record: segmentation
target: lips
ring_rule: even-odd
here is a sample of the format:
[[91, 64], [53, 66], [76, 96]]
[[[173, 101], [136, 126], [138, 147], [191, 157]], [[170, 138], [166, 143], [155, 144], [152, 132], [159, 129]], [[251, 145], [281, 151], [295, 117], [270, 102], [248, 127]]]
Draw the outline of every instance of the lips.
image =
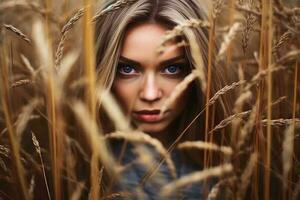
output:
[[133, 117], [139, 121], [146, 122], [150, 123], [151, 122], [153, 123], [161, 121], [163, 117], [164, 116], [160, 115], [160, 110], [139, 110], [141, 111], [137, 111], [133, 112]]

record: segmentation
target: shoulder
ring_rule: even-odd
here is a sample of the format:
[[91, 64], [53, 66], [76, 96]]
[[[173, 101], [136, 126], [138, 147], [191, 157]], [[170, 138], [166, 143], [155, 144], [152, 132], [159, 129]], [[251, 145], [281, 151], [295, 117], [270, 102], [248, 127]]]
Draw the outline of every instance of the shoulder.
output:
[[207, 179], [203, 181], [194, 181], [195, 179], [194, 178], [200, 175], [203, 171], [203, 167], [198, 163], [188, 159], [184, 153], [180, 151], [176, 150], [172, 154], [173, 159], [176, 165], [178, 176], [177, 182], [178, 181], [185, 179], [190, 181], [191, 182], [187, 182], [181, 190], [183, 198], [186, 199], [196, 200], [202, 199], [206, 199], [211, 190], [218, 180], [215, 178], [211, 179]]
[[173, 199], [179, 197], [182, 199], [189, 199], [194, 200], [205, 199], [207, 195], [216, 181], [211, 179], [204, 182], [192, 182], [180, 188], [165, 198], [161, 196], [161, 192], [164, 187], [189, 176], [191, 177], [197, 173], [201, 172], [202, 168], [199, 164], [192, 162], [185, 158], [184, 154], [176, 149], [170, 153], [168, 159], [165, 159], [163, 155], [155, 148], [149, 144], [138, 145], [122, 140], [116, 140], [109, 143], [115, 159], [119, 161], [122, 167], [119, 179], [115, 181], [113, 191], [118, 192], [131, 193], [130, 199], [137, 199], [143, 197], [140, 199]]

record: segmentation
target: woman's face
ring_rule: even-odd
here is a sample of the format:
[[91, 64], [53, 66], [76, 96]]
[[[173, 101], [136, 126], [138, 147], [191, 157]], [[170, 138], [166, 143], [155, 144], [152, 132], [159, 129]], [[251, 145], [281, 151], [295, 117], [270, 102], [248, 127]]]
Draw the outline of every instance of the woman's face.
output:
[[151, 134], [157, 134], [173, 130], [176, 126], [171, 124], [182, 112], [186, 107], [187, 95], [185, 91], [169, 108], [166, 112], [160, 114], [161, 108], [164, 102], [174, 90], [175, 86], [182, 81], [185, 76], [188, 72], [188, 66], [184, 54], [183, 49], [170, 43], [163, 54], [158, 54], [157, 49], [167, 29], [163, 26], [158, 24], [149, 23], [135, 26], [127, 31], [124, 40], [115, 79], [113, 83], [112, 91], [121, 104], [124, 111], [138, 129]]

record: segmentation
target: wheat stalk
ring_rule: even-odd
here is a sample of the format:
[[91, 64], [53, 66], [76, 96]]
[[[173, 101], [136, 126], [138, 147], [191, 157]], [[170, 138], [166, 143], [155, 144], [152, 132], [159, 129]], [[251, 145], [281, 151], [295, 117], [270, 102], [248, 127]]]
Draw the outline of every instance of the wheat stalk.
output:
[[253, 95], [251, 91], [249, 90], [247, 90], [238, 97], [235, 102], [234, 109], [233, 109], [235, 113], [237, 113], [241, 112], [243, 107], [246, 102], [250, 101]]
[[16, 175], [15, 180], [17, 183], [23, 199], [28, 200], [30, 199], [27, 186], [25, 179], [24, 169], [21, 161], [19, 144], [16, 139], [15, 132], [14, 127], [13, 129], [12, 119], [9, 100], [9, 85], [8, 76], [6, 50], [5, 52], [3, 37], [1, 30], [0, 31], [0, 73], [1, 71], [0, 76], [1, 85], [0, 83], [1, 100], [1, 104], [2, 110], [4, 114], [4, 122], [7, 128], [8, 132], [8, 140], [10, 144], [12, 153], [12, 160], [14, 168]]
[[170, 183], [164, 186], [161, 190], [161, 194], [162, 196], [166, 196], [179, 189], [188, 185], [207, 179], [211, 177], [218, 177], [228, 173], [232, 172], [233, 168], [234, 167], [230, 164], [226, 164], [220, 166], [214, 167], [198, 172], [194, 172], [185, 176], [182, 177], [177, 180]]
[[226, 199], [229, 197], [227, 196], [228, 194], [223, 190], [227, 188], [224, 187], [226, 183], [226, 185], [232, 185], [232, 182], [236, 182], [236, 179], [238, 179], [234, 176], [231, 177], [226, 178], [222, 180], [221, 180], [213, 186], [209, 193], [207, 197], [207, 200], [216, 200], [220, 198], [222, 195], [222, 198]]
[[74, 102], [71, 107], [75, 114], [79, 122], [82, 126], [85, 132], [86, 136], [89, 141], [94, 154], [96, 154], [103, 163], [104, 166], [108, 166], [106, 168], [110, 174], [115, 175], [116, 175], [115, 168], [118, 168], [118, 166], [115, 162], [113, 158], [107, 148], [106, 144], [102, 135], [96, 122], [92, 117], [88, 110], [83, 103], [79, 102]]
[[22, 53], [20, 56], [22, 61], [25, 65], [25, 66], [28, 70], [29, 71], [31, 76], [34, 77], [35, 75], [35, 71], [30, 62]]
[[271, 73], [286, 69], [286, 67], [282, 66], [278, 66], [280, 67], [276, 67], [269, 69], [262, 70], [260, 71], [252, 77], [252, 78], [247, 84], [244, 89], [244, 92], [248, 91], [252, 87], [260, 81], [264, 79], [267, 75], [269, 72], [270, 71]]
[[[92, 0], [84, 0], [84, 7], [85, 11], [83, 20], [84, 52], [84, 60], [85, 64], [84, 71], [84, 77], [87, 82], [85, 86], [85, 97], [84, 95], [86, 105], [90, 114], [90, 115], [86, 114], [89, 118], [93, 126], [97, 132], [93, 132], [87, 128], [87, 124], [83, 123], [85, 127], [87, 133], [92, 133], [93, 137], [97, 134], [99, 134], [100, 129], [98, 127], [95, 123], [97, 113], [96, 88], [96, 71], [94, 45], [94, 40], [95, 42], [94, 36], [95, 32], [94, 31], [94, 27], [91, 23], [92, 15]], [[89, 199], [94, 199], [99, 198], [100, 194], [100, 188], [99, 183], [98, 176], [93, 176], [93, 174], [97, 174], [99, 171], [99, 164], [98, 162], [100, 155], [103, 156], [103, 154], [100, 154], [99, 149], [101, 147], [96, 147], [96, 145], [100, 145], [90, 139], [99, 139], [101, 138], [93, 138], [89, 137], [92, 148], [92, 154], [90, 166], [91, 173], [90, 174], [90, 180], [91, 188], [89, 196]], [[83, 112], [86, 111], [82, 105], [78, 104], [78, 111], [80, 108]], [[107, 150], [105, 146], [103, 146], [102, 149], [106, 155], [109, 155]], [[108, 162], [108, 161], [112, 163], [113, 161], [107, 158], [103, 160]], [[104, 145], [104, 143], [102, 140], [101, 144]]]
[[294, 61], [299, 59], [300, 54], [300, 50], [298, 49], [290, 51], [281, 57], [274, 63], [272, 64], [276, 66], [273, 67], [280, 65], [283, 65], [289, 62]]
[[84, 182], [81, 182], [77, 183], [75, 190], [72, 194], [70, 199], [73, 200], [79, 200], [80, 198], [85, 185]]
[[14, 1], [5, 1], [0, 3], [0, 10], [4, 10], [14, 8], [19, 6], [22, 7], [28, 6], [27, 2], [23, 0], [16, 0]]
[[165, 100], [161, 108], [161, 114], [163, 114], [176, 99], [186, 90], [190, 83], [194, 81], [198, 76], [198, 71], [194, 70], [193, 70], [190, 74], [183, 79], [179, 84], [177, 84], [170, 96]]
[[3, 159], [0, 157], [0, 166], [5, 173], [9, 173], [8, 169]]
[[223, 182], [218, 182], [220, 183], [215, 184], [210, 191], [207, 197], [207, 200], [216, 200], [218, 196], [218, 195], [220, 192], [222, 184], [221, 183]]
[[252, 153], [254, 154], [251, 154], [249, 161], [243, 173], [240, 178], [241, 179], [241, 183], [238, 190], [238, 199], [240, 200], [244, 199], [244, 197], [246, 193], [247, 188], [251, 180], [251, 177], [254, 169], [257, 163], [258, 157], [257, 153]]
[[268, 200], [270, 195], [270, 177], [271, 159], [272, 153], [271, 149], [272, 145], [272, 127], [270, 123], [272, 119], [272, 109], [273, 87], [273, 74], [271, 71], [274, 67], [272, 64], [272, 53], [273, 31], [273, 11], [272, 0], [264, 0], [266, 1], [261, 3], [266, 4], [262, 6], [262, 30], [261, 34], [264, 35], [260, 38], [266, 42], [260, 47], [264, 49], [262, 51], [260, 48], [261, 65], [267, 65], [269, 70], [266, 81], [267, 81], [267, 116], [268, 120], [267, 133], [267, 155], [265, 173], [266, 171], [265, 182], [265, 186], [266, 191], [265, 198]]
[[[256, 23], [256, 17], [252, 15], [254, 14], [248, 13], [247, 12], [245, 20], [245, 24], [242, 33], [242, 46], [244, 54], [245, 55], [248, 45], [250, 32], [253, 31], [254, 28], [253, 28], [255, 21]], [[245, 5], [249, 8], [253, 8], [253, 1], [249, 1], [247, 5]]]
[[77, 21], [84, 15], [85, 10], [83, 7], [76, 12], [64, 26], [61, 31], [61, 35], [62, 35], [56, 51], [55, 56], [55, 64], [56, 68], [59, 68], [60, 63], [63, 56], [64, 44], [66, 40], [68, 32], [73, 28]]
[[47, 117], [49, 121], [48, 125], [49, 135], [49, 143], [51, 154], [52, 176], [54, 183], [53, 182], [54, 190], [54, 195], [56, 199], [60, 199], [61, 191], [61, 178], [60, 180], [62, 170], [63, 156], [63, 139], [62, 135], [57, 135], [64, 133], [63, 128], [63, 122], [61, 118], [60, 108], [60, 104], [62, 99], [60, 98], [62, 93], [61, 89], [58, 85], [57, 78], [54, 72], [54, 65], [51, 45], [50, 44], [51, 39], [49, 33], [44, 28], [41, 21], [37, 21], [34, 23], [33, 30], [34, 40], [36, 48], [37, 53], [39, 57], [41, 66], [41, 77], [43, 81], [43, 85], [45, 88], [45, 92], [47, 96], [46, 101]]
[[191, 41], [189, 41], [191, 52], [192, 57], [195, 63], [195, 67], [197, 71], [198, 78], [201, 86], [201, 89], [204, 95], [206, 93], [207, 85], [206, 74], [206, 70], [204, 65], [204, 61], [201, 55], [202, 55], [200, 49], [200, 48], [197, 44], [197, 42], [194, 34], [191, 34], [189, 40]]
[[213, 7], [212, 12], [212, 17], [215, 19], [219, 16], [222, 10], [223, 4], [224, 4], [224, 0], [212, 0]]
[[[211, 134], [210, 136], [207, 134], [210, 129], [211, 128], [209, 123], [213, 123], [211, 121], [210, 112], [209, 99], [211, 98], [212, 86], [212, 81], [213, 69], [214, 65], [215, 47], [215, 36], [216, 22], [216, 18], [219, 13], [218, 13], [221, 8], [219, 5], [222, 1], [218, 0], [214, 0], [216, 1], [213, 1], [213, 8], [210, 14], [209, 22], [211, 26], [209, 30], [208, 47], [207, 52], [208, 50], [207, 73], [207, 84], [206, 82], [203, 86], [201, 82], [202, 90], [203, 94], [205, 94], [206, 101], [205, 118], [205, 127], [204, 132], [205, 136], [204, 140], [207, 141], [212, 141], [213, 137]], [[204, 153], [204, 168], [206, 168], [209, 164], [209, 160], [208, 158], [210, 153], [205, 150]], [[193, 48], [192, 51], [193, 53]]]
[[240, 149], [241, 147], [245, 142], [247, 135], [248, 134], [250, 134], [253, 129], [253, 126], [254, 128], [257, 112], [257, 106], [255, 105], [252, 110], [248, 120], [244, 126], [242, 127], [238, 136], [237, 149]]
[[166, 33], [163, 37], [161, 44], [158, 48], [158, 53], [162, 53], [164, 51], [165, 47], [166, 44], [171, 40], [178, 36], [181, 36], [186, 29], [191, 28], [199, 28], [197, 27], [205, 28], [209, 28], [210, 26], [210, 25], [207, 21], [203, 21], [198, 19], [190, 19], [185, 21], [181, 24], [176, 26], [171, 30], [166, 32]]
[[277, 53], [281, 46], [287, 42], [291, 39], [292, 35], [291, 31], [287, 30], [289, 31], [287, 31], [282, 35], [280, 37], [276, 44], [273, 46], [272, 53], [275, 54]]
[[11, 88], [15, 88], [27, 85], [34, 84], [35, 82], [29, 79], [22, 79], [20, 80], [19, 80], [11, 84]]
[[0, 153], [5, 156], [8, 157], [9, 157], [9, 149], [6, 147], [2, 145], [0, 145]]
[[15, 124], [16, 124], [16, 131], [17, 137], [20, 142], [21, 139], [21, 135], [24, 130], [25, 130], [26, 126], [30, 119], [30, 117], [32, 113], [37, 106], [41, 104], [41, 100], [36, 98], [32, 100], [27, 105], [23, 107], [21, 113], [19, 114]]
[[282, 102], [282, 101], [287, 99], [287, 96], [281, 96], [283, 97], [279, 97], [276, 101], [272, 103], [273, 105], [274, 106]]
[[[292, 121], [293, 130], [292, 137], [296, 138], [295, 135], [296, 128], [300, 125], [297, 126], [296, 122], [296, 118], [297, 110], [296, 112], [297, 106], [297, 99], [298, 93], [297, 89], [298, 79], [298, 70], [299, 66], [297, 61], [295, 64], [295, 70], [294, 83], [293, 100], [293, 114], [292, 112], [293, 122]], [[293, 159], [291, 159], [291, 168], [293, 165]], [[286, 170], [287, 170], [286, 174], [288, 174], [288, 166], [286, 166]], [[295, 144], [292, 144], [290, 148], [291, 148], [295, 147], [293, 145]], [[289, 139], [287, 138], [287, 140], [286, 138], [287, 144]], [[288, 185], [286, 184], [284, 183], [284, 186]], [[293, 143], [294, 143], [294, 141], [290, 141]], [[297, 189], [297, 185], [296, 187], [295, 191]], [[286, 180], [286, 183], [287, 183], [288, 180]], [[289, 137], [288, 135], [285, 137]], [[285, 150], [284, 148], [283, 150]]]
[[39, 14], [44, 18], [46, 22], [46, 27], [47, 25], [49, 29], [50, 22], [51, 22], [55, 24], [60, 24], [60, 20], [56, 18], [54, 14], [51, 10], [51, 4], [49, 0], [46, 0], [45, 5], [45, 7], [42, 7], [38, 4], [31, 2], [28, 0], [26, 0], [27, 4], [26, 7], [27, 7], [33, 11]]
[[71, 72], [72, 68], [78, 59], [79, 57], [79, 52], [77, 51], [73, 51], [69, 53], [68, 53], [60, 63], [60, 66], [63, 66], [58, 69], [57, 78], [59, 82], [61, 87], [63, 87], [69, 76]]
[[218, 98], [222, 95], [228, 92], [229, 91], [234, 89], [239, 86], [244, 84], [246, 81], [245, 80], [241, 80], [241, 81], [231, 83], [233, 84], [227, 85], [225, 86], [216, 92], [213, 97], [212, 96], [208, 103], [209, 106], [215, 103]]
[[223, 146], [219, 146], [213, 143], [204, 142], [200, 141], [191, 142], [187, 141], [189, 142], [184, 142], [178, 145], [178, 148], [181, 149], [188, 149], [193, 148], [202, 149], [206, 149], [210, 150], [219, 151], [223, 153], [224, 155], [231, 156], [233, 152], [232, 148], [230, 147]]
[[175, 44], [175, 48], [181, 49], [179, 48], [183, 47], [186, 47], [190, 45], [185, 41], [183, 39], [182, 41]]
[[237, 113], [228, 117], [220, 122], [219, 124], [212, 129], [209, 133], [210, 134], [216, 131], [226, 127], [228, 125], [235, 119], [237, 118], [241, 118], [247, 116], [251, 113], [251, 110], [247, 110], [249, 111], [240, 112], [242, 113]]
[[261, 13], [260, 11], [257, 11], [249, 8], [249, 6], [244, 6], [237, 3], [236, 3], [235, 7], [238, 11], [242, 11], [253, 15], [253, 16], [258, 17], [260, 18], [262, 14]]
[[11, 31], [17, 35], [23, 40], [30, 44], [31, 42], [31, 41], [27, 35], [26, 35], [20, 30], [14, 26], [9, 24], [4, 24], [4, 26], [6, 29]]
[[283, 172], [284, 188], [287, 189], [288, 184], [287, 183], [288, 178], [288, 174], [292, 166], [292, 163], [294, 151], [294, 132], [295, 128], [293, 124], [292, 124], [285, 130], [284, 135], [284, 140], [282, 146], [283, 149], [282, 154]]
[[29, 193], [29, 194], [32, 200], [33, 198], [34, 200], [34, 195], [35, 181], [35, 176], [33, 175], [30, 180]]
[[124, 7], [132, 4], [136, 2], [138, 0], [119, 0], [114, 3], [110, 5], [106, 8], [104, 10], [100, 10], [100, 11], [96, 13], [92, 19], [92, 22], [95, 22], [96, 21], [103, 16], [109, 13], [117, 10]]
[[120, 107], [113, 96], [112, 95], [109, 91], [105, 91], [102, 93], [101, 94], [101, 89], [98, 89], [97, 97], [99, 102], [103, 103], [103, 107], [116, 126], [117, 128], [117, 130], [124, 131], [131, 131], [132, 129], [128, 120], [123, 114]]
[[218, 57], [217, 60], [218, 60], [222, 59], [227, 50], [238, 33], [239, 30], [240, 32], [241, 23], [237, 22], [233, 24], [229, 31], [224, 37], [224, 39], [221, 45], [220, 49], [218, 53]]
[[54, 184], [55, 197], [59, 193], [60, 187], [60, 180], [59, 176], [60, 169], [58, 168], [57, 149], [57, 140], [56, 136], [57, 132], [55, 131], [56, 127], [56, 117], [54, 84], [54, 80], [52, 68], [52, 57], [49, 42], [45, 35], [44, 30], [40, 21], [37, 21], [34, 25], [33, 29], [34, 39], [35, 44], [38, 51], [39, 56], [41, 64], [43, 68], [42, 75], [43, 79], [48, 91], [47, 94], [47, 116], [51, 122], [48, 127], [49, 131], [49, 144], [51, 151], [51, 162], [53, 170], [52, 172], [52, 176]]
[[[9, 158], [9, 154], [10, 152], [8, 148], [2, 145], [0, 145], [0, 154], [1, 154], [6, 157]], [[4, 161], [0, 155], [0, 165], [2, 169], [6, 172], [8, 172], [8, 169]]]
[[130, 193], [126, 192], [117, 192], [119, 193], [114, 193], [109, 195], [102, 198], [102, 200], [105, 200], [116, 199], [120, 197], [122, 198], [123, 196], [125, 199], [129, 199], [131, 197]]
[[[274, 119], [270, 121], [271, 126], [284, 126], [289, 125], [293, 123], [293, 119], [286, 119], [281, 118], [279, 119]], [[267, 119], [264, 119], [260, 121], [263, 126], [266, 126], [268, 122]], [[295, 120], [295, 124], [298, 125], [300, 123], [300, 119], [299, 118], [295, 118], [297, 119], [294, 119]]]
[[41, 149], [38, 141], [34, 133], [34, 132], [31, 131], [32, 137], [32, 141], [34, 145], [35, 149], [39, 156], [39, 157], [42, 167], [43, 176], [45, 184], [47, 191], [48, 199], [51, 200], [51, 197], [49, 188], [46, 175], [45, 170], [44, 164], [41, 152]]

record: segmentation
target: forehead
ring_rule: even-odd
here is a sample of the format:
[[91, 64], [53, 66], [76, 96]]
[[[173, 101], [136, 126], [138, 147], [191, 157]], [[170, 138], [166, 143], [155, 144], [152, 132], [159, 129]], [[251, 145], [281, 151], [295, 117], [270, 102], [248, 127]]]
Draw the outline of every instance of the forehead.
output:
[[127, 30], [122, 48], [121, 55], [124, 57], [138, 61], [145, 64], [153, 64], [176, 57], [183, 54], [182, 48], [178, 48], [175, 44], [175, 42], [171, 42], [166, 49], [163, 54], [158, 54], [157, 50], [162, 41], [163, 37], [168, 29], [164, 26], [156, 23], [146, 23], [144, 24], [136, 25]]

